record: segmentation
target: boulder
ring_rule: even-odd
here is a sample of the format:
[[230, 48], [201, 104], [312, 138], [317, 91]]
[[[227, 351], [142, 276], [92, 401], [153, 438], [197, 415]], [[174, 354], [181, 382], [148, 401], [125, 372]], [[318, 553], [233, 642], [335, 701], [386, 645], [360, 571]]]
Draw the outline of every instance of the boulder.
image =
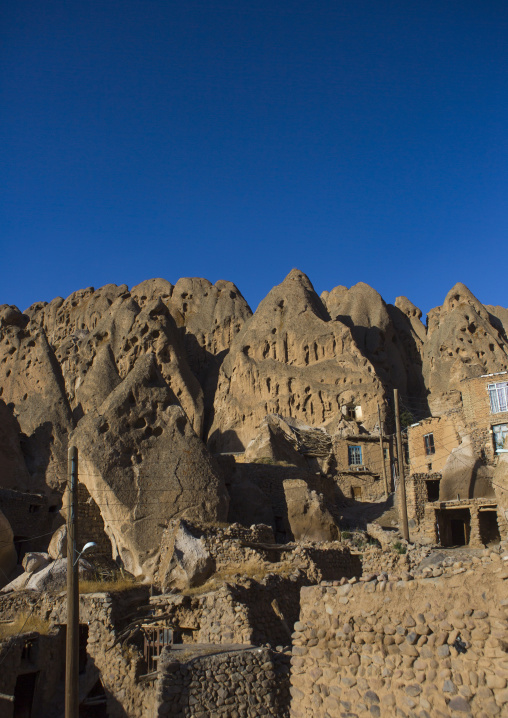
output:
[[46, 567], [50, 563], [51, 559], [50, 555], [48, 553], [38, 552], [27, 552], [23, 558], [22, 563], [23, 568], [26, 573], [34, 573]]
[[[1, 590], [2, 593], [8, 593], [19, 590], [27, 590], [41, 592], [58, 592], [64, 590], [67, 584], [67, 559], [60, 559], [53, 562], [34, 573], [25, 573], [15, 579]], [[93, 580], [95, 573], [94, 567], [84, 559], [80, 558], [78, 565], [78, 575], [81, 580]]]
[[113, 557], [134, 575], [150, 577], [158, 560], [162, 531], [171, 519], [185, 517], [202, 521], [223, 521], [227, 518], [228, 494], [216, 464], [204, 445], [194, 432], [190, 422], [164, 378], [152, 353], [139, 358], [130, 373], [99, 407], [82, 418], [71, 439], [78, 449], [80, 479], [100, 509], [105, 529], [113, 548]]
[[305, 481], [298, 479], [289, 479], [282, 482], [287, 505], [287, 516], [290, 529], [295, 540], [302, 541], [322, 542], [335, 541], [339, 539], [339, 530], [332, 516], [326, 507], [322, 496], [309, 488]]
[[162, 569], [159, 573], [159, 579], [164, 589], [175, 588], [181, 590], [201, 585], [215, 572], [215, 560], [207, 550], [202, 538], [195, 537], [186, 521], [178, 521], [174, 531], [173, 538], [169, 541], [167, 555], [160, 558]]
[[56, 560], [67, 557], [67, 526], [64, 524], [56, 530], [54, 534], [52, 535], [48, 549], [48, 553], [52, 560]]

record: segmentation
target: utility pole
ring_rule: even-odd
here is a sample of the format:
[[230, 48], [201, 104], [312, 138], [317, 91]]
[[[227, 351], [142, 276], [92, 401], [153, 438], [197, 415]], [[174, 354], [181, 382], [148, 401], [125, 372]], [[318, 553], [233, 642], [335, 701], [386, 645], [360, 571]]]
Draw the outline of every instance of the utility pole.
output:
[[385, 491], [386, 499], [389, 495], [389, 489], [386, 470], [384, 454], [383, 439], [383, 433], [381, 421], [381, 415], [379, 403], [377, 404], [378, 414], [378, 420], [380, 436], [380, 448], [381, 462], [382, 466]]
[[79, 596], [77, 546], [77, 500], [78, 452], [76, 447], [70, 446], [68, 452], [68, 486], [67, 529], [67, 620], [65, 698], [65, 718], [78, 718], [79, 705], [78, 688], [79, 646]]
[[409, 541], [409, 536], [405, 485], [404, 464], [402, 449], [402, 437], [400, 424], [399, 403], [398, 390], [394, 389], [395, 416], [396, 422], [397, 446], [398, 469], [399, 477], [400, 499], [400, 510], [402, 522], [402, 532], [403, 538], [407, 541]]

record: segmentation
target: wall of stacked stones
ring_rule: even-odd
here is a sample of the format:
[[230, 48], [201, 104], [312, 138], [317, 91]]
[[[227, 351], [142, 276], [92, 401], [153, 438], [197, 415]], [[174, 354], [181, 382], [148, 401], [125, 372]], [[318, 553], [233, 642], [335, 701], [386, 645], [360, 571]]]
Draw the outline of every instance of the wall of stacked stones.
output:
[[[27, 539], [27, 535], [35, 535], [46, 534], [57, 528], [63, 521], [59, 516], [56, 505], [48, 505], [48, 497], [37, 494], [30, 494], [8, 489], [0, 489], [0, 509], [9, 521], [15, 538]], [[23, 540], [19, 547], [23, 555], [29, 551], [38, 551], [45, 550], [49, 542], [49, 536], [43, 536], [39, 538], [27, 541]]]
[[492, 383], [508, 381], [508, 373], [503, 373], [496, 376], [474, 378], [463, 382], [462, 397], [464, 415], [471, 437], [474, 451], [477, 456], [484, 456], [490, 464], [495, 457], [493, 437], [490, 431], [492, 425], [508, 423], [508, 412], [491, 413], [490, 402], [487, 386]]
[[157, 682], [155, 694], [154, 718], [185, 718], [264, 718], [270, 716], [285, 718], [289, 715], [289, 656], [263, 648], [250, 648], [233, 650], [212, 655], [196, 655], [186, 660], [178, 657], [178, 652], [165, 649], [159, 662], [161, 675]]
[[407, 516], [410, 521], [413, 520], [414, 523], [419, 524], [424, 520], [425, 512], [425, 506], [428, 501], [428, 491], [426, 481], [431, 480], [436, 480], [440, 481], [443, 476], [439, 473], [416, 473], [411, 475], [406, 481]]
[[508, 716], [508, 571], [497, 568], [481, 574], [474, 570], [457, 569], [445, 577], [399, 581], [373, 581], [352, 585], [307, 587], [302, 589], [300, 621], [294, 625], [291, 683], [291, 718], [331, 718], [365, 716], [413, 718], [472, 716]]

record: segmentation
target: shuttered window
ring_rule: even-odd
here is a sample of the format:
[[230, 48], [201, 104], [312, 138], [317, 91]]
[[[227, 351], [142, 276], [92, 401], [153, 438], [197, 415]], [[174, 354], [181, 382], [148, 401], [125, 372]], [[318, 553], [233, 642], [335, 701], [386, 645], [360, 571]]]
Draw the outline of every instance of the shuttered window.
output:
[[425, 451], [426, 455], [431, 455], [435, 453], [435, 450], [433, 433], [428, 433], [430, 434], [424, 435], [424, 437]]

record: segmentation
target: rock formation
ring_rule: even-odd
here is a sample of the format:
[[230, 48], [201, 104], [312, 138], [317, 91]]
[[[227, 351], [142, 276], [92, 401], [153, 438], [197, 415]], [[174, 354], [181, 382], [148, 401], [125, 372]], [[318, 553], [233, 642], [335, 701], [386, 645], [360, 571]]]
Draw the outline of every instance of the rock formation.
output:
[[498, 319], [493, 321], [492, 316], [484, 305], [462, 284], [458, 283], [448, 293], [442, 306], [431, 310], [428, 314], [428, 333], [423, 352], [423, 372], [429, 396], [429, 403], [433, 415], [439, 415], [449, 409], [460, 405], [460, 380], [478, 375], [502, 371], [508, 369], [508, 349], [506, 337]]
[[[169, 520], [179, 516], [218, 520], [228, 516], [245, 523], [280, 521], [281, 509], [270, 503], [269, 493], [283, 503], [285, 479], [304, 479], [310, 492], [317, 488], [307, 476], [333, 474], [329, 444], [334, 440], [378, 431], [377, 403], [386, 432], [393, 432], [392, 389], [398, 387], [404, 404], [418, 418], [445, 413], [460, 406], [461, 380], [478, 374], [500, 372], [508, 368], [508, 308], [481, 304], [463, 284], [456, 284], [440, 306], [428, 313], [428, 329], [421, 322], [422, 312], [404, 296], [389, 304], [369, 285], [338, 286], [318, 297], [308, 277], [295, 268], [261, 303], [254, 315], [234, 283], [196, 278], [147, 280], [130, 289], [125, 285], [81, 289], [67, 297], [34, 304], [23, 313], [12, 305], [0, 306], [0, 488], [49, 495], [48, 507], [60, 506], [66, 477], [69, 437], [80, 448], [80, 479], [99, 508], [116, 556], [133, 573], [150, 575], [157, 558], [157, 540]], [[491, 495], [492, 472], [476, 465], [464, 442], [444, 469], [442, 496], [470, 495]], [[215, 453], [245, 451], [244, 462], [229, 478], [230, 509], [225, 485], [203, 442]], [[63, 546], [61, 535], [52, 542], [52, 556]], [[297, 473], [286, 474], [283, 466], [292, 466]]]
[[139, 358], [127, 376], [99, 407], [82, 418], [71, 439], [78, 449], [80, 478], [99, 507], [113, 548], [113, 552], [127, 570], [136, 575], [151, 575], [158, 557], [159, 541], [164, 527], [170, 519], [179, 517], [196, 518], [208, 521], [225, 520], [227, 513], [227, 492], [210, 455], [193, 430], [189, 420], [160, 371], [154, 355], [150, 354]]
[[209, 437], [213, 450], [242, 450], [256, 433], [265, 416], [271, 413], [297, 418], [312, 426], [325, 425], [331, 422], [349, 406], [360, 406], [365, 426], [373, 427], [376, 421], [376, 402], [384, 400], [384, 388], [372, 364], [357, 346], [350, 329], [342, 321], [332, 320], [309, 280], [301, 271], [293, 270], [282, 283], [271, 291], [235, 338], [228, 354], [221, 367], [215, 401], [215, 414]]

